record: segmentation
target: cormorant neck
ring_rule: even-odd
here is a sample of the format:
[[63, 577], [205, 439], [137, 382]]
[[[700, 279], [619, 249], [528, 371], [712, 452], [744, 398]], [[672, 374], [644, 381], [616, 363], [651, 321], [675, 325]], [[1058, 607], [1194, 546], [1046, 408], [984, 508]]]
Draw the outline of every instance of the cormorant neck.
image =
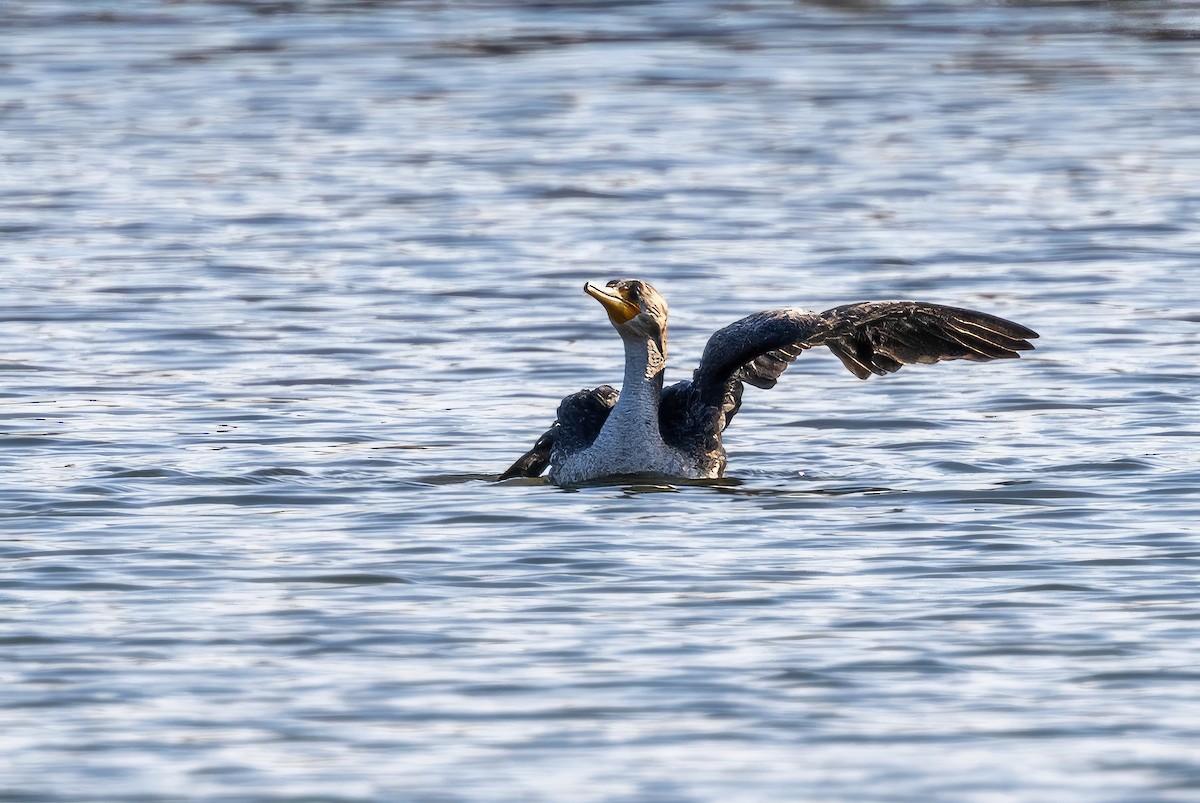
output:
[[625, 354], [625, 370], [620, 396], [609, 420], [627, 432], [636, 429], [658, 433], [658, 413], [666, 358], [664, 344], [657, 338], [632, 333], [622, 335]]
[[622, 391], [622, 396], [631, 391], [636, 395], [643, 392], [649, 395], [657, 409], [664, 381], [663, 376], [666, 363], [665, 344], [657, 339], [639, 335], [632, 335], [622, 338], [625, 352], [625, 367]]
[[[624, 345], [625, 360], [624, 377], [619, 397], [601, 430], [594, 446], [602, 451], [609, 450], [631, 460], [630, 465], [638, 465], [637, 457], [656, 444], [662, 445], [662, 437], [659, 425], [659, 410], [666, 356], [665, 333], [618, 330]], [[614, 470], [609, 473], [622, 473]]]

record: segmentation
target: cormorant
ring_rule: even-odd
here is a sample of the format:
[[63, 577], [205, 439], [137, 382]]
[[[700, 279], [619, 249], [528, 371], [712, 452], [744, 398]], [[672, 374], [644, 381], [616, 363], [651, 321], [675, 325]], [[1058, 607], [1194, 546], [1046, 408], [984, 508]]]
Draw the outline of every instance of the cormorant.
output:
[[666, 301], [649, 283], [638, 279], [610, 280], [604, 288], [586, 282], [583, 291], [600, 301], [624, 344], [625, 368], [621, 392], [607, 385], [566, 396], [559, 406], [555, 423], [499, 479], [539, 476], [549, 466], [551, 481], [564, 486], [610, 476], [644, 473], [690, 479], [722, 477], [727, 463], [721, 435], [740, 407], [744, 384], [766, 389], [774, 386], [791, 361], [809, 348], [825, 345], [860, 379], [899, 371], [902, 365], [956, 359], [979, 361], [1016, 357], [1039, 335], [1025, 326], [991, 315], [959, 308], [914, 301], [861, 302], [817, 313], [789, 307], [754, 313], [712, 334], [691, 380], [664, 387], [668, 314]]

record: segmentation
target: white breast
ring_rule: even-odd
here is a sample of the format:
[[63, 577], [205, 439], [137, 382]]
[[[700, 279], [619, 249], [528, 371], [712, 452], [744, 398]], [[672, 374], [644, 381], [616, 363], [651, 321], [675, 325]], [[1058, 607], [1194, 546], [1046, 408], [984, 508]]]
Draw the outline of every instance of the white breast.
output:
[[690, 479], [718, 477], [712, 466], [703, 466], [700, 460], [665, 444], [656, 431], [649, 437], [637, 437], [626, 431], [614, 428], [610, 437], [604, 437], [611, 431], [607, 428], [588, 449], [553, 460], [549, 479], [558, 484], [574, 484], [608, 476], [641, 473], [647, 473]]

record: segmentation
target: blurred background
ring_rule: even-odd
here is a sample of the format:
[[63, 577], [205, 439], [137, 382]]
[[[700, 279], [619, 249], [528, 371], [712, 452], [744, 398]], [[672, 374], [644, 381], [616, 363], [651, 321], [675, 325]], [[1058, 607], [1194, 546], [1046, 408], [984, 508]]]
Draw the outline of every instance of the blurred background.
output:
[[[1200, 119], [1200, 3], [894, 0], [545, 2], [8, 0], [0, 5], [0, 673], [0, 800], [165, 800], [1192, 800], [1200, 783], [1196, 721], [1197, 393]], [[547, 427], [563, 394], [621, 379], [620, 344], [581, 283], [626, 276], [650, 279], [672, 303], [670, 382], [687, 377], [711, 331], [757, 309], [903, 297], [980, 308], [1038, 329], [1038, 349], [1016, 364], [919, 366], [862, 384], [827, 354], [805, 354], [771, 393], [752, 391], [728, 438], [731, 482], [723, 486], [554, 488], [538, 482], [489, 483]]]

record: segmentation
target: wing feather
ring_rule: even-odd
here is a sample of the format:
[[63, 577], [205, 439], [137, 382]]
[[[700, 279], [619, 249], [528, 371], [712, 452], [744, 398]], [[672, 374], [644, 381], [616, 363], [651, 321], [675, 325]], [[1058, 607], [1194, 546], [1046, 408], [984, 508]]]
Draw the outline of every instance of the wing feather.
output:
[[557, 422], [540, 437], [532, 448], [511, 465], [498, 479], [504, 480], [516, 477], [539, 477], [550, 464], [554, 440], [559, 426]]
[[826, 345], [850, 372], [862, 379], [892, 373], [909, 364], [930, 364], [945, 360], [985, 361], [1018, 357], [1020, 351], [1034, 348], [1029, 340], [1038, 337], [1032, 329], [996, 316], [962, 308], [910, 301], [852, 303], [819, 313], [790, 308], [770, 310], [750, 315], [716, 332], [709, 340], [689, 387], [688, 397], [697, 408], [690, 417], [705, 420], [709, 429], [719, 434], [740, 408], [742, 383], [765, 389], [773, 387], [791, 362], [809, 348]]
[[905, 364], [930, 364], [944, 360], [961, 359], [981, 361], [1019, 357], [1018, 351], [1034, 348], [1027, 340], [1038, 336], [1033, 330], [1005, 319], [972, 310], [920, 302], [868, 302], [837, 307], [820, 314], [830, 325], [825, 342], [856, 376], [862, 378], [894, 372]]
[[564, 398], [559, 406], [555, 423], [538, 439], [533, 448], [519, 458], [500, 476], [501, 480], [516, 477], [539, 477], [550, 464], [553, 453], [567, 454], [584, 449], [591, 445], [598, 436], [619, 396], [619, 392], [610, 386], [604, 385], [597, 388], [581, 390]]

